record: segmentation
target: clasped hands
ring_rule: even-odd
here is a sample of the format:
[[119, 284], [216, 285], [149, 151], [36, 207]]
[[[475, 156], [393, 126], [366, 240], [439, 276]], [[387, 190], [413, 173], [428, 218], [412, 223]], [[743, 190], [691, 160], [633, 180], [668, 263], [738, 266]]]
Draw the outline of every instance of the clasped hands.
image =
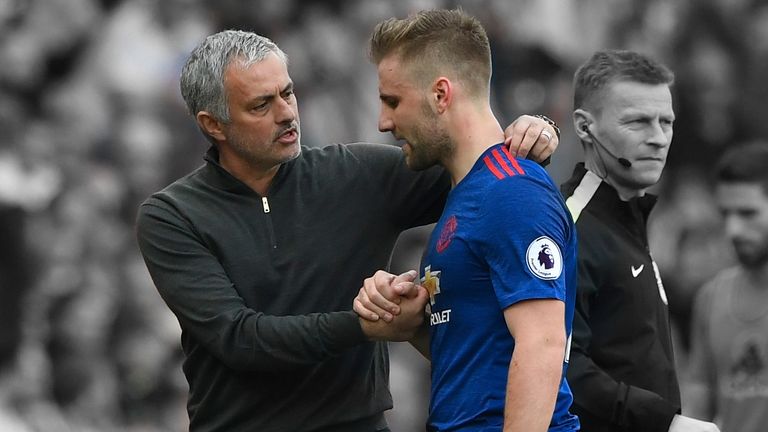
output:
[[362, 328], [367, 337], [372, 340], [407, 341], [414, 337], [424, 321], [425, 317], [425, 306], [429, 297], [425, 288], [416, 283], [417, 272], [412, 270], [399, 275], [395, 275], [379, 269], [372, 277], [365, 279], [363, 284], [353, 302], [353, 309], [359, 315]]

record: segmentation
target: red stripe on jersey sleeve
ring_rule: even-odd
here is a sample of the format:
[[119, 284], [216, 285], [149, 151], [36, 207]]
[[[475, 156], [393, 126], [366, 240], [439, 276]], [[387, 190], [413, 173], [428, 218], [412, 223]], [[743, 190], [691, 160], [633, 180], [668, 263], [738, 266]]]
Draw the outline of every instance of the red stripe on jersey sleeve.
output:
[[493, 148], [492, 153], [494, 157], [499, 164], [509, 176], [513, 176], [517, 174], [510, 168], [510, 167], [504, 159], [498, 149], [494, 149]]
[[519, 174], [523, 175], [526, 173], [525, 172], [516, 160], [516, 159], [509, 151], [507, 146], [503, 146], [502, 148], [504, 152], [508, 157], [513, 166]]
[[498, 179], [502, 179], [506, 176], [500, 171], [498, 169], [493, 163], [488, 155], [486, 155], [483, 159], [485, 163], [488, 168]]

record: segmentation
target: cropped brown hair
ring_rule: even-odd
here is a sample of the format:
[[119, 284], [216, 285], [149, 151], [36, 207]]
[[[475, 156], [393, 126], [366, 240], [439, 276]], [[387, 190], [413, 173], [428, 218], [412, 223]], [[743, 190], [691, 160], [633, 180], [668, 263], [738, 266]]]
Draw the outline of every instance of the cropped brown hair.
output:
[[386, 57], [393, 54], [399, 56], [399, 60], [406, 65], [416, 80], [425, 86], [438, 75], [445, 75], [461, 81], [475, 95], [488, 94], [491, 71], [490, 47], [486, 32], [478, 20], [459, 9], [452, 10], [431, 10], [421, 11], [403, 19], [389, 18], [376, 26], [370, 39], [369, 50], [369, 58], [374, 64], [378, 64]]

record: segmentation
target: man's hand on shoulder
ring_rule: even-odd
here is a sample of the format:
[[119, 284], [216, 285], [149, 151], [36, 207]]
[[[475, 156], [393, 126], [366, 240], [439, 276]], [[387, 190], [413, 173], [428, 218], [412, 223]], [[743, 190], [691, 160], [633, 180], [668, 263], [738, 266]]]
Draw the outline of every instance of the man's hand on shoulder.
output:
[[555, 151], [559, 144], [560, 133], [558, 128], [554, 121], [545, 116], [541, 115], [534, 116], [530, 115], [522, 115], [510, 124], [504, 131], [505, 137], [505, 143], [508, 147], [512, 155], [521, 158], [529, 158], [539, 163], [545, 162]]

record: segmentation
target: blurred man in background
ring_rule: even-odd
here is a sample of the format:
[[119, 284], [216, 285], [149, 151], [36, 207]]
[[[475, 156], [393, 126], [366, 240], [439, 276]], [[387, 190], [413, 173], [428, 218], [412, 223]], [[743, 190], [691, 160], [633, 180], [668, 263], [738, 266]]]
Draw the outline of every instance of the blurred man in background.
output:
[[722, 157], [716, 169], [716, 202], [721, 212], [727, 237], [732, 241], [739, 265], [722, 271], [699, 291], [695, 303], [692, 330], [692, 348], [690, 363], [692, 381], [686, 410], [692, 415], [713, 420], [726, 432], [753, 432], [764, 431], [768, 422], [768, 142], [758, 142], [731, 148]]

